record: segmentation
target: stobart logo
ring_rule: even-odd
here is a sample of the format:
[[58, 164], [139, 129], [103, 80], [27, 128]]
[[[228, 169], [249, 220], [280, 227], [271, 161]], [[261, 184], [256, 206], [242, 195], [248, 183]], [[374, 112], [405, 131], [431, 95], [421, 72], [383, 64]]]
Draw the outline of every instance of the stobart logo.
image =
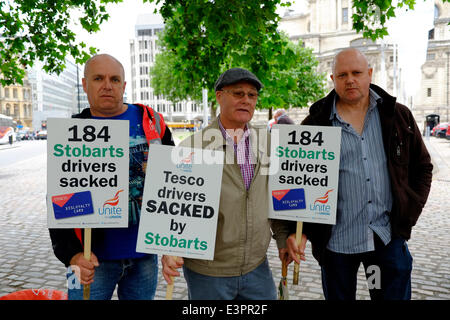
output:
[[122, 189], [118, 191], [117, 191], [113, 198], [106, 200], [103, 205], [102, 209], [99, 208], [98, 211], [99, 215], [106, 215], [110, 217], [108, 218], [122, 218], [121, 213], [122, 213], [122, 209], [121, 207], [117, 207], [120, 201], [119, 194], [119, 193], [125, 191]]
[[329, 193], [333, 191], [335, 189], [331, 189], [326, 192], [322, 197], [317, 198], [314, 202], [314, 204], [310, 204], [310, 210], [313, 211], [317, 211], [318, 214], [327, 215], [331, 214], [330, 213], [331, 206], [327, 204], [329, 197], [328, 198]]
[[192, 160], [194, 153], [195, 152], [191, 152], [189, 155], [182, 159], [181, 160], [179, 164], [177, 164], [176, 168], [186, 172], [192, 172]]

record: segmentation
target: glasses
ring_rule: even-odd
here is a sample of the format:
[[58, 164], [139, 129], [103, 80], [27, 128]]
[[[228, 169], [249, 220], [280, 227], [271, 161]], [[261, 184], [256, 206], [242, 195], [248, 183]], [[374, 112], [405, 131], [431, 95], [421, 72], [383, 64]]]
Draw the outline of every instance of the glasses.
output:
[[259, 94], [256, 92], [246, 92], [238, 90], [229, 90], [223, 89], [220, 91], [224, 91], [230, 93], [233, 97], [237, 99], [241, 99], [245, 97], [246, 94], [250, 100], [255, 100], [257, 99]]

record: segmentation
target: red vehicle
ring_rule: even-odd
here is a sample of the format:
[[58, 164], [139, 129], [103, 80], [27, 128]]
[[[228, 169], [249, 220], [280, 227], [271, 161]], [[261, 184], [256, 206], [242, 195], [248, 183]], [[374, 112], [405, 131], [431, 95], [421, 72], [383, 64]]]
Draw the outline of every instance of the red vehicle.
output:
[[437, 137], [446, 137], [446, 133], [448, 128], [450, 124], [448, 123], [440, 123], [432, 129], [431, 135]]
[[447, 129], [445, 137], [447, 138], [445, 139], [450, 139], [450, 124]]

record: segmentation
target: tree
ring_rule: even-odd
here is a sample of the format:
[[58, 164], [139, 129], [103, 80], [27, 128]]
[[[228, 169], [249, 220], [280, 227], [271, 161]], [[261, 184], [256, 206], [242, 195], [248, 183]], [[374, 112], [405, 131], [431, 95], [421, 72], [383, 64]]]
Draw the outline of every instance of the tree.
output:
[[[83, 13], [79, 21], [84, 29], [91, 33], [98, 31], [102, 23], [108, 19], [106, 4], [119, 2], [123, 0], [33, 0], [35, 1], [19, 0], [12, 1], [0, 0], [0, 84], [5, 85], [22, 82], [26, 67], [32, 66], [37, 59], [44, 62], [44, 71], [60, 73], [65, 67], [64, 62], [66, 57], [72, 56], [77, 63], [84, 63], [97, 49], [75, 42], [75, 34], [69, 29], [69, 23], [74, 19], [72, 10], [77, 9]], [[289, 2], [281, 5], [281, 0], [263, 0], [259, 1], [223, 0], [143, 0], [143, 2], [154, 2], [161, 5], [160, 12], [165, 19], [175, 19], [180, 25], [183, 36], [189, 31], [193, 31], [192, 37], [173, 37], [174, 41], [183, 41], [184, 52], [178, 52], [188, 57], [194, 54], [200, 54], [199, 61], [208, 62], [207, 67], [224, 69], [224, 65], [217, 65], [216, 61], [225, 61], [222, 56], [222, 51], [228, 52], [229, 47], [235, 48], [250, 46], [255, 47], [264, 42], [264, 37], [274, 37], [273, 41], [276, 42], [276, 29], [279, 19], [275, 11], [277, 5], [289, 6]], [[395, 16], [395, 8], [406, 6], [410, 9], [414, 8], [415, 0], [398, 0], [395, 5], [392, 0], [354, 0], [353, 5], [356, 11], [353, 17], [353, 28], [358, 32], [362, 31], [364, 37], [374, 39], [382, 37], [387, 34], [384, 24], [386, 20]], [[263, 60], [253, 65], [253, 70], [259, 70], [268, 67]], [[204, 87], [211, 87], [211, 81], [207, 77], [199, 79]], [[220, 53], [202, 50], [221, 46]], [[248, 50], [244, 50], [244, 54], [240, 57], [241, 61], [248, 60]], [[178, 30], [172, 30], [169, 37], [175, 36]], [[237, 38], [228, 38], [226, 33], [235, 35]], [[194, 22], [201, 22], [197, 26]], [[211, 58], [206, 59], [203, 54]], [[441, 0], [446, 3], [450, 0]]]
[[43, 69], [49, 73], [53, 72], [60, 73], [65, 67], [65, 58], [69, 55], [73, 57], [77, 63], [84, 63], [96, 50], [92, 47], [87, 49], [84, 43], [76, 43], [75, 34], [69, 28], [69, 24], [72, 20], [73, 9], [80, 9], [83, 13], [79, 20], [82, 27], [90, 33], [98, 31], [101, 23], [108, 19], [105, 7], [107, 2], [118, 3], [122, 0], [104, 0], [100, 1], [82, 0], [42, 0], [30, 1], [24, 0], [8, 1], [0, 0], [0, 84], [5, 85], [16, 83], [22, 84], [22, 80], [25, 74], [25, 68], [33, 65], [36, 59], [45, 62]]
[[[362, 31], [363, 37], [372, 39], [374, 41], [379, 38], [382, 38], [388, 34], [387, 28], [385, 24], [388, 20], [395, 17], [395, 9], [406, 7], [410, 10], [413, 10], [416, 2], [416, 0], [401, 0], [394, 2], [390, 0], [353, 0], [353, 8], [357, 11], [353, 15], [353, 29], [358, 32]], [[444, 2], [450, 2], [450, 0], [441, 0]]]
[[[264, 108], [293, 105], [298, 106], [306, 106], [306, 101], [293, 98], [293, 94], [302, 94], [297, 86], [300, 84], [299, 78], [306, 76], [315, 78], [314, 68], [317, 64], [311, 52], [299, 46], [292, 45], [287, 37], [277, 31], [279, 17], [276, 11], [279, 0], [246, 1], [226, 0], [192, 0], [188, 1], [165, 1], [160, 10], [165, 22], [165, 30], [160, 36], [163, 53], [159, 55], [152, 72], [155, 93], [178, 99], [190, 98], [199, 99], [202, 88], [212, 89], [220, 74], [231, 67], [242, 67], [251, 70], [262, 80], [266, 87], [262, 93], [258, 106]], [[215, 93], [210, 89], [209, 97], [213, 117], [215, 114]], [[316, 79], [310, 82], [318, 84], [316, 92], [320, 93], [320, 79]], [[311, 90], [306, 94], [309, 98], [318, 96]], [[164, 64], [170, 64], [169, 68], [165, 69]], [[304, 68], [298, 64], [306, 62]], [[169, 74], [165, 70], [171, 70]]]

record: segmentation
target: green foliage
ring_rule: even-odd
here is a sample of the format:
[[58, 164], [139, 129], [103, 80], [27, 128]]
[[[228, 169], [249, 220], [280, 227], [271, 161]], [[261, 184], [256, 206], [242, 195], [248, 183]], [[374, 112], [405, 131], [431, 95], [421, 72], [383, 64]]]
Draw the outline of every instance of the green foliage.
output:
[[[353, 22], [353, 29], [358, 32], [362, 32], [364, 38], [369, 38], [374, 41], [379, 38], [382, 38], [388, 34], [385, 24], [388, 20], [395, 17], [395, 9], [404, 7], [409, 10], [413, 10], [417, 0], [401, 0], [394, 2], [390, 0], [353, 0], [353, 7], [356, 13], [352, 15]], [[450, 0], [441, 0], [444, 2], [450, 2]]]
[[102, 22], [106, 21], [109, 17], [105, 9], [105, 5], [110, 2], [117, 3], [122, 0], [104, 0], [100, 1], [82, 0], [42, 0], [30, 1], [24, 0], [8, 1], [0, 0], [0, 84], [5, 85], [16, 83], [21, 83], [25, 73], [24, 69], [33, 65], [36, 60], [44, 61], [44, 70], [49, 73], [53, 72], [60, 73], [63, 69], [66, 56], [71, 55], [77, 63], [83, 63], [97, 50], [91, 47], [87, 49], [84, 43], [75, 43], [75, 33], [69, 29], [72, 10], [78, 8], [84, 13], [79, 20], [82, 27], [90, 33], [98, 31]]
[[242, 67], [250, 70], [258, 76], [265, 86], [258, 103], [259, 108], [298, 106], [305, 106], [323, 93], [323, 76], [317, 75], [315, 69], [317, 62], [310, 50], [305, 49], [300, 45], [293, 45], [285, 35], [280, 34], [277, 30], [279, 18], [275, 10], [280, 0], [243, 1], [229, 0], [220, 0], [212, 1], [206, 0], [172, 1], [168, 0], [162, 5], [160, 12], [166, 22], [164, 32], [160, 34], [162, 53], [157, 56], [155, 66], [151, 69], [152, 85], [156, 94], [162, 94], [172, 101], [189, 98], [201, 100], [201, 88], [208, 88], [209, 100], [213, 104], [215, 100], [214, 85], [221, 72], [233, 67]]

